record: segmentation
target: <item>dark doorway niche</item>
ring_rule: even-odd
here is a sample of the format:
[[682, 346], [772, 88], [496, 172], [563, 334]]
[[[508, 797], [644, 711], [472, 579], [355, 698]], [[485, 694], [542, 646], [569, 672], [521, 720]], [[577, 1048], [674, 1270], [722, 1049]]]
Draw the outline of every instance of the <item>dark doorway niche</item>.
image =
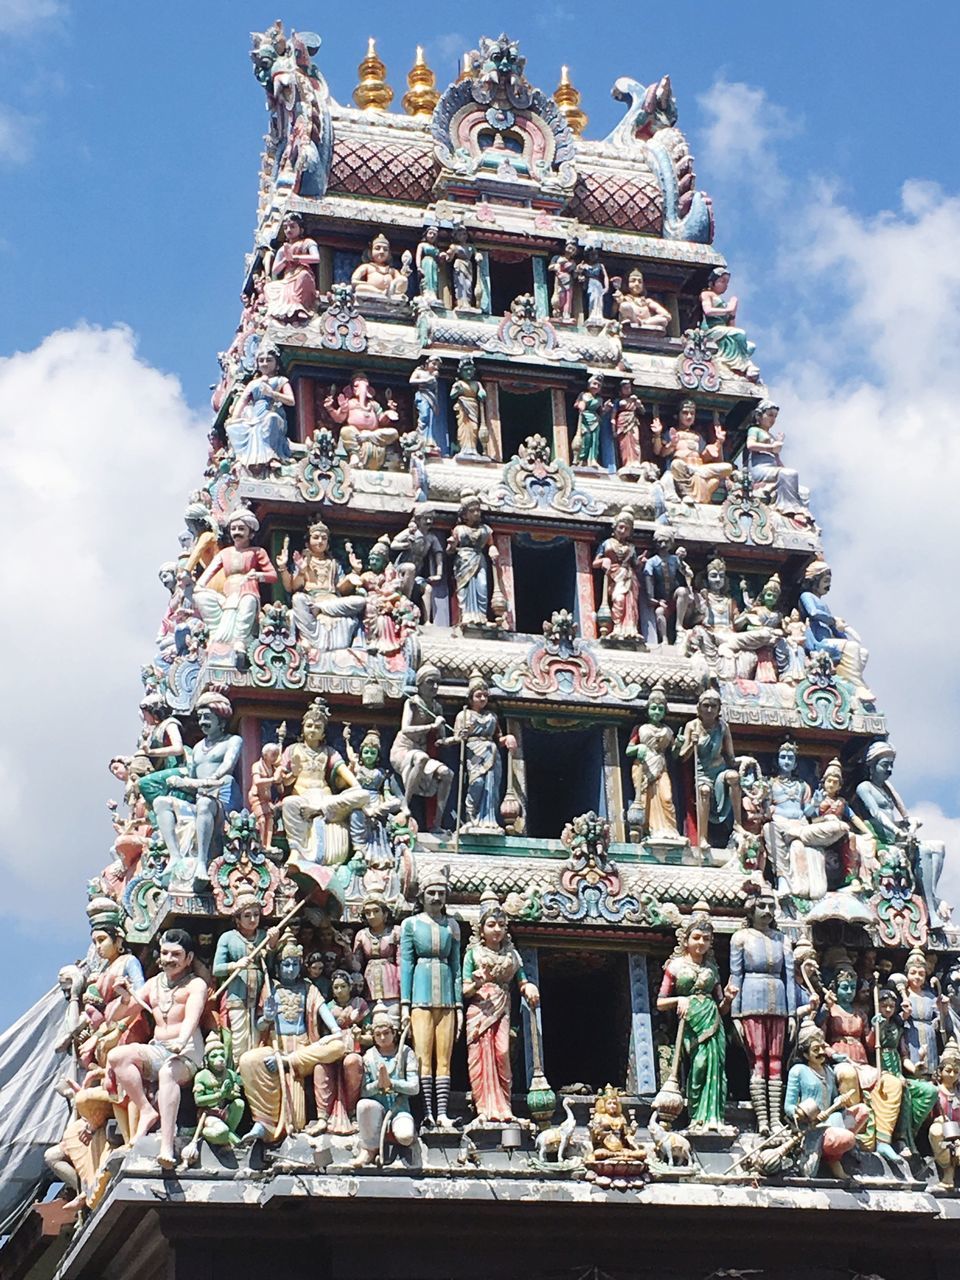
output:
[[523, 294], [534, 294], [534, 283], [532, 261], [529, 255], [508, 254], [491, 249], [489, 256], [490, 283], [491, 289], [491, 313], [499, 317], [510, 311], [510, 306], [514, 299]]
[[530, 535], [514, 535], [512, 546], [515, 616], [515, 630], [522, 633], [541, 634], [543, 624], [555, 611], [564, 609], [575, 613], [576, 595], [576, 557], [573, 543], [568, 538], [552, 538], [545, 541], [537, 541]]
[[517, 454], [520, 446], [527, 438], [535, 434], [543, 436], [551, 446], [552, 453], [553, 427], [551, 392], [546, 390], [523, 394], [508, 390], [501, 385], [499, 393], [499, 404], [503, 460], [508, 460]]
[[603, 779], [602, 730], [593, 728], [553, 731], [538, 729], [527, 723], [523, 728], [523, 754], [526, 776], [527, 810], [527, 833], [534, 838], [558, 838], [566, 824], [576, 816], [600, 809]]
[[[628, 962], [626, 953], [544, 948], [539, 951], [539, 972], [542, 1007], [544, 1065], [553, 1089], [580, 1083], [590, 1086], [592, 1092], [600, 1092], [608, 1083], [623, 1088], [626, 1082], [631, 1021]], [[591, 1034], [589, 1028], [606, 1028], [604, 1035]]]

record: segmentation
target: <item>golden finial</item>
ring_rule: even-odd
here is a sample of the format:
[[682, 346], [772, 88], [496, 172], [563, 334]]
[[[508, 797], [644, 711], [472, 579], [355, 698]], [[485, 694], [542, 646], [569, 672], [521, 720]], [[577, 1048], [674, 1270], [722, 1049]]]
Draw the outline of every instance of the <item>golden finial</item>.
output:
[[393, 91], [386, 82], [386, 66], [376, 53], [375, 38], [369, 37], [367, 55], [358, 67], [359, 82], [354, 91], [353, 98], [357, 106], [363, 109], [387, 110], [394, 97]]
[[440, 96], [436, 88], [436, 76], [427, 64], [422, 46], [417, 46], [414, 64], [407, 76], [408, 90], [401, 101], [405, 113], [416, 118], [430, 118]]
[[460, 66], [456, 83], [471, 79], [473, 74], [473, 62], [471, 50], [467, 50], [462, 55], [460, 61]]
[[568, 66], [562, 66], [559, 84], [554, 92], [553, 97], [571, 130], [577, 137], [581, 136], [588, 121], [588, 117], [580, 108], [581, 94], [572, 84], [569, 77], [569, 70]]

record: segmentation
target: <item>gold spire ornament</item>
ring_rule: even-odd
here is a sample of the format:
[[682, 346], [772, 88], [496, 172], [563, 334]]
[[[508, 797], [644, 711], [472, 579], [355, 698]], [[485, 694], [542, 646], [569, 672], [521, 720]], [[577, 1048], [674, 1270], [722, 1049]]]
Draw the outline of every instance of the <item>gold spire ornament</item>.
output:
[[572, 84], [569, 77], [569, 70], [568, 66], [562, 66], [561, 71], [560, 82], [553, 94], [554, 99], [574, 135], [578, 137], [582, 135], [589, 118], [580, 108], [581, 94]]
[[407, 76], [408, 91], [402, 99], [402, 106], [405, 113], [415, 118], [427, 119], [431, 117], [440, 95], [436, 88], [436, 79], [435, 74], [426, 63], [423, 47], [417, 46], [414, 64]]
[[376, 53], [375, 38], [369, 37], [367, 55], [358, 66], [359, 82], [353, 93], [353, 100], [359, 108], [366, 110], [387, 110], [394, 97], [393, 89], [386, 83], [386, 66]]

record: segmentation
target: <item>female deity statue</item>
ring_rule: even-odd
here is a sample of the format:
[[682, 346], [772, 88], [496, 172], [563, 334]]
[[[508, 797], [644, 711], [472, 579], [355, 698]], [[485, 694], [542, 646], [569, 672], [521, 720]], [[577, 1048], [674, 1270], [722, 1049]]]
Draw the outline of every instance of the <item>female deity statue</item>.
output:
[[[302, 741], [285, 748], [281, 763], [281, 781], [286, 794], [281, 802], [283, 824], [291, 852], [290, 863], [299, 866], [306, 863], [326, 869], [339, 867], [347, 861], [350, 853], [349, 816], [369, 803], [369, 797], [340, 755], [324, 741], [331, 712], [319, 696], [310, 704], [302, 720]], [[331, 869], [319, 877], [325, 889], [334, 876]]]
[[731, 817], [738, 828], [742, 821], [740, 780], [729, 727], [721, 715], [721, 701], [719, 693], [709, 686], [700, 695], [697, 706], [697, 717], [685, 723], [681, 736], [674, 745], [674, 754], [681, 760], [693, 757], [697, 821], [697, 836], [699, 848], [703, 851], [710, 849], [709, 828], [711, 823], [722, 823]]
[[960, 1164], [960, 1145], [954, 1135], [960, 1122], [960, 1047], [952, 1037], [946, 1045], [940, 1057], [939, 1081], [935, 1117], [928, 1130], [928, 1135], [935, 1162], [940, 1172], [940, 1186], [949, 1190], [954, 1190], [956, 1169]]
[[723, 461], [723, 447], [727, 432], [717, 422], [714, 428], [714, 441], [708, 445], [697, 429], [696, 419], [697, 409], [695, 401], [686, 398], [679, 405], [676, 427], [671, 429], [665, 441], [663, 425], [658, 416], [651, 423], [653, 452], [656, 456], [670, 459], [670, 471], [678, 496], [695, 503], [710, 503], [721, 481], [733, 474], [733, 464]]
[[636, 1141], [636, 1121], [630, 1122], [624, 1112], [619, 1088], [608, 1084], [597, 1096], [588, 1126], [589, 1137], [592, 1150], [591, 1159], [594, 1164], [608, 1162], [616, 1164], [628, 1163], [646, 1164], [647, 1157], [645, 1148]]
[[381, 232], [371, 242], [369, 248], [369, 260], [361, 263], [352, 273], [351, 280], [358, 297], [373, 297], [395, 301], [405, 298], [413, 260], [409, 250], [402, 255], [402, 267], [398, 270], [392, 266], [390, 241]]
[[730, 982], [723, 988], [713, 949], [713, 927], [707, 905], [701, 902], [695, 905], [689, 918], [677, 931], [678, 945], [665, 967], [656, 1007], [662, 1012], [675, 1011], [683, 1027], [682, 1040], [686, 1065], [686, 1103], [691, 1129], [718, 1131], [723, 1124], [727, 1093], [725, 1062], [726, 1043], [722, 1015], [729, 1012], [737, 990]]
[[369, 549], [366, 569], [348, 542], [346, 548], [351, 566], [357, 576], [361, 590], [366, 593], [363, 628], [368, 650], [391, 660], [390, 666], [401, 665], [405, 667], [405, 660], [400, 656], [406, 639], [416, 632], [420, 619], [420, 610], [403, 593], [400, 576], [394, 565], [390, 564], [390, 543], [384, 535]]
[[448, 539], [446, 547], [447, 554], [453, 557], [453, 571], [458, 601], [460, 625], [487, 626], [489, 597], [488, 570], [494, 575], [499, 552], [494, 543], [492, 528], [483, 522], [480, 498], [474, 493], [465, 490], [461, 495], [459, 518]]
[[759, 368], [751, 361], [756, 345], [748, 340], [744, 330], [735, 327], [738, 305], [738, 297], [723, 298], [731, 280], [727, 268], [718, 267], [711, 272], [707, 288], [700, 293], [703, 316], [701, 327], [717, 345], [719, 357], [729, 369], [754, 382], [759, 380]]
[[926, 956], [920, 948], [914, 948], [909, 953], [905, 967], [905, 979], [897, 982], [901, 998], [905, 1032], [904, 1047], [912, 1063], [934, 1075], [939, 1067], [939, 1053], [938, 1036], [941, 1026], [938, 1000], [930, 985]]
[[667, 701], [663, 683], [657, 683], [648, 694], [645, 723], [634, 728], [626, 749], [627, 756], [633, 759], [632, 773], [634, 800], [627, 813], [632, 826], [639, 827], [642, 835], [654, 838], [666, 836], [676, 838], [679, 834], [668, 762], [674, 742], [674, 732], [666, 725]]
[[294, 394], [288, 379], [280, 372], [279, 350], [271, 344], [263, 344], [257, 352], [257, 376], [243, 388], [232, 407], [225, 429], [241, 473], [263, 476], [292, 457], [287, 432], [287, 422], [283, 407], [295, 405]]
[[357, 575], [347, 575], [331, 553], [329, 528], [317, 519], [308, 526], [307, 546], [303, 553], [293, 553], [293, 573], [289, 572], [289, 539], [285, 538], [276, 562], [282, 584], [292, 597], [291, 608], [297, 635], [313, 650], [321, 652], [352, 647], [356, 641], [367, 602]]
[[400, 929], [393, 921], [386, 898], [379, 894], [368, 894], [362, 903], [361, 910], [365, 925], [356, 932], [354, 940], [354, 955], [362, 967], [366, 993], [371, 1002], [379, 1002], [391, 1012], [399, 1012], [399, 979], [398, 956]]
[[350, 1134], [356, 1131], [354, 1119], [362, 1087], [362, 1051], [370, 1045], [367, 1029], [370, 1013], [367, 1003], [360, 997], [353, 994], [351, 975], [343, 970], [336, 970], [330, 978], [332, 997], [326, 1006], [340, 1028], [346, 1051], [341, 1060], [321, 1065], [316, 1074], [317, 1120], [308, 1128], [311, 1135], [327, 1131], [336, 1135]]
[[436, 356], [426, 356], [422, 364], [414, 369], [409, 378], [410, 385], [414, 387], [414, 404], [417, 416], [417, 427], [423, 434], [427, 454], [434, 457], [441, 456], [439, 386], [440, 358]]
[[539, 1003], [539, 990], [526, 976], [521, 959], [507, 931], [507, 917], [494, 893], [488, 889], [481, 897], [481, 913], [463, 960], [462, 991], [467, 1003], [465, 1026], [470, 1087], [478, 1119], [503, 1123], [513, 1120], [511, 1101], [512, 1077], [510, 1057], [510, 997], [512, 983], [516, 980], [521, 994], [533, 1011]]
[[804, 575], [804, 588], [799, 597], [799, 606], [802, 617], [806, 620], [805, 646], [808, 653], [826, 652], [834, 662], [837, 676], [853, 683], [858, 698], [863, 702], [873, 702], [874, 696], [864, 683], [864, 669], [869, 656], [857, 633], [841, 619], [836, 617], [824, 600], [832, 582], [832, 572], [827, 562], [815, 560], [807, 566]]
[[472, 672], [468, 685], [466, 706], [457, 714], [453, 728], [454, 738], [463, 743], [463, 766], [466, 772], [464, 794], [467, 822], [461, 822], [462, 814], [457, 814], [461, 832], [484, 832], [503, 833], [498, 819], [502, 787], [502, 766], [500, 747], [512, 753], [517, 747], [515, 736], [501, 732], [496, 716], [489, 708], [489, 684], [479, 672]]
[[486, 455], [489, 438], [485, 407], [487, 396], [486, 390], [476, 377], [476, 368], [474, 358], [466, 356], [459, 361], [456, 379], [450, 389], [450, 396], [457, 422], [458, 456], [473, 457]]
[[316, 271], [319, 260], [319, 250], [315, 240], [305, 236], [301, 218], [296, 213], [287, 213], [282, 222], [283, 243], [274, 255], [265, 264], [265, 271], [272, 277], [266, 288], [268, 316], [282, 323], [305, 323], [316, 313], [317, 289]]
[[629, 379], [622, 379], [619, 384], [619, 397], [613, 404], [612, 425], [620, 472], [632, 474], [641, 464], [640, 418], [644, 411], [644, 405], [635, 392], [633, 382]]
[[613, 279], [613, 297], [618, 319], [625, 327], [642, 329], [665, 334], [671, 325], [672, 317], [668, 309], [645, 293], [644, 278], [640, 268], [635, 268], [629, 273], [626, 294], [621, 291], [621, 278], [617, 277]]
[[554, 276], [554, 285], [551, 298], [551, 314], [554, 319], [569, 323], [573, 321], [574, 287], [577, 276], [577, 244], [573, 241], [568, 241], [565, 245], [563, 252], [553, 257], [547, 268]]
[[847, 825], [831, 814], [817, 814], [810, 785], [796, 774], [798, 752], [794, 742], [786, 739], [781, 746], [777, 756], [778, 773], [770, 779], [772, 817], [766, 833], [766, 841], [781, 888], [797, 897], [817, 901], [825, 895], [828, 889], [824, 850], [841, 840], [848, 831]]
[[827, 765], [820, 779], [820, 786], [813, 798], [813, 810], [812, 819], [831, 817], [843, 824], [844, 833], [835, 846], [840, 862], [844, 887], [858, 888], [862, 887], [864, 872], [856, 839], [849, 829], [854, 826], [871, 847], [875, 844], [869, 828], [853, 810], [841, 793], [843, 782], [843, 771], [839, 759], [834, 758]]
[[777, 683], [779, 673], [787, 670], [790, 660], [786, 645], [783, 616], [779, 608], [781, 596], [781, 581], [778, 574], [773, 574], [764, 584], [757, 599], [751, 597], [749, 585], [744, 578], [740, 583], [745, 609], [735, 618], [733, 626], [735, 635], [728, 638], [728, 644], [737, 652], [756, 655], [751, 661], [754, 679], [761, 683]]
[[359, 786], [367, 792], [368, 800], [367, 805], [350, 813], [349, 828], [353, 852], [376, 866], [393, 866], [393, 853], [387, 830], [387, 821], [390, 815], [399, 811], [401, 804], [400, 796], [394, 791], [392, 774], [381, 766], [381, 746], [379, 729], [368, 729], [360, 744], [359, 753], [353, 750], [350, 724], [344, 724], [343, 732], [347, 761]]
[[416, 676], [417, 693], [405, 701], [400, 728], [390, 749], [390, 763], [401, 779], [404, 787], [404, 804], [408, 809], [415, 796], [436, 797], [436, 825], [441, 825], [453, 779], [452, 770], [433, 754], [435, 748], [447, 740], [445, 733], [447, 726], [437, 694], [441, 675], [436, 667], [428, 663], [420, 666]]
[[[237, 662], [245, 662], [248, 645], [255, 635], [260, 604], [260, 584], [271, 585], [277, 581], [277, 572], [264, 549], [251, 546], [253, 536], [259, 531], [259, 523], [253, 512], [245, 508], [237, 508], [226, 523], [233, 546], [219, 551], [199, 578], [194, 595], [194, 601], [208, 629], [210, 653], [220, 656], [232, 651]], [[222, 586], [215, 590], [212, 583], [222, 573]]]
[[746, 441], [747, 471], [753, 485], [772, 486], [775, 506], [789, 516], [806, 511], [800, 495], [798, 472], [782, 466], [781, 453], [784, 440], [782, 432], [775, 432], [774, 428], [780, 407], [769, 400], [763, 400], [752, 413]]
[[438, 227], [434, 224], [425, 226], [422, 238], [417, 247], [415, 258], [415, 266], [419, 275], [421, 296], [430, 301], [437, 301], [439, 297], [439, 262], [441, 251], [438, 246]]
[[877, 995], [879, 1013], [874, 1019], [870, 1038], [879, 1045], [881, 1070], [903, 1081], [903, 1092], [895, 1137], [902, 1155], [907, 1158], [917, 1153], [916, 1139], [920, 1128], [935, 1106], [937, 1097], [937, 1086], [928, 1078], [919, 1078], [928, 1074], [925, 1060], [915, 1061], [907, 1041], [908, 1034], [898, 1012], [900, 1001], [897, 991], [890, 988], [882, 988]]
[[90, 981], [99, 994], [102, 1005], [102, 1021], [96, 1032], [94, 1053], [92, 1043], [87, 1053], [88, 1064], [105, 1064], [107, 1052], [116, 1045], [143, 1043], [149, 1038], [149, 1030], [142, 1011], [129, 994], [144, 984], [143, 971], [139, 960], [127, 951], [123, 922], [125, 917], [122, 909], [113, 900], [93, 898], [88, 905], [88, 916], [91, 927], [91, 940], [96, 956]]
[[632, 512], [624, 508], [614, 519], [613, 535], [600, 544], [593, 562], [593, 568], [601, 570], [604, 576], [601, 607], [598, 611], [598, 622], [605, 613], [609, 615], [609, 630], [601, 630], [601, 635], [609, 634], [610, 638], [639, 640], [640, 577], [642, 570], [642, 557], [633, 541], [634, 519]]
[[466, 231], [462, 225], [456, 225], [452, 232], [452, 243], [443, 253], [443, 257], [450, 264], [454, 294], [454, 310], [474, 310], [474, 263], [476, 255], [468, 243]]
[[396, 424], [400, 420], [396, 405], [388, 388], [386, 395], [386, 408], [373, 398], [366, 373], [358, 371], [353, 374], [350, 386], [337, 396], [334, 386], [324, 401], [324, 409], [332, 421], [341, 426], [339, 438], [351, 465], [363, 470], [378, 471], [384, 469], [389, 452], [399, 442], [399, 434]]
[[602, 395], [603, 378], [599, 373], [589, 377], [587, 389], [580, 394], [575, 403], [575, 408], [578, 414], [578, 423], [571, 447], [574, 463], [579, 466], [600, 467], [600, 436], [603, 414], [612, 408], [612, 402], [603, 400]]
[[604, 265], [600, 259], [600, 250], [594, 246], [585, 251], [585, 260], [577, 267], [577, 277], [584, 284], [586, 295], [586, 306], [587, 314], [585, 320], [586, 325], [601, 326], [604, 322], [603, 305], [610, 286], [609, 276]]

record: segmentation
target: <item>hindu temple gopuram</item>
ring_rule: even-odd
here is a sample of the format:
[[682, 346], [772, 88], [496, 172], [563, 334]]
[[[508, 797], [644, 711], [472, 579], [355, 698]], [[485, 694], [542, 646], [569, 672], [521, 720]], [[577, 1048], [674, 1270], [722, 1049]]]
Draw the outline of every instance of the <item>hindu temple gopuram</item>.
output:
[[321, 38], [277, 25], [253, 37], [252, 66], [270, 114], [239, 326], [221, 354], [206, 457], [159, 575], [156, 642], [145, 658], [140, 736], [115, 744], [111, 852], [90, 862], [88, 955], [61, 969], [62, 1023], [49, 1089], [62, 1095], [63, 1136], [44, 1156], [63, 1228], [45, 1255], [19, 1230], [0, 1253], [0, 1276], [166, 1280], [280, 1275], [338, 1280], [688, 1280], [747, 1275], [776, 1280], [947, 1280], [960, 1270], [960, 937], [938, 887], [946, 849], [921, 831], [896, 792], [896, 750], [869, 682], [868, 641], [831, 608], [829, 553], [767, 385], [682, 132], [670, 79], [613, 81], [623, 119], [596, 140], [566, 67], [552, 92], [534, 86], [516, 42], [483, 36], [445, 88], [418, 49], [399, 104], [371, 39], [350, 106], [335, 103], [316, 64]]

